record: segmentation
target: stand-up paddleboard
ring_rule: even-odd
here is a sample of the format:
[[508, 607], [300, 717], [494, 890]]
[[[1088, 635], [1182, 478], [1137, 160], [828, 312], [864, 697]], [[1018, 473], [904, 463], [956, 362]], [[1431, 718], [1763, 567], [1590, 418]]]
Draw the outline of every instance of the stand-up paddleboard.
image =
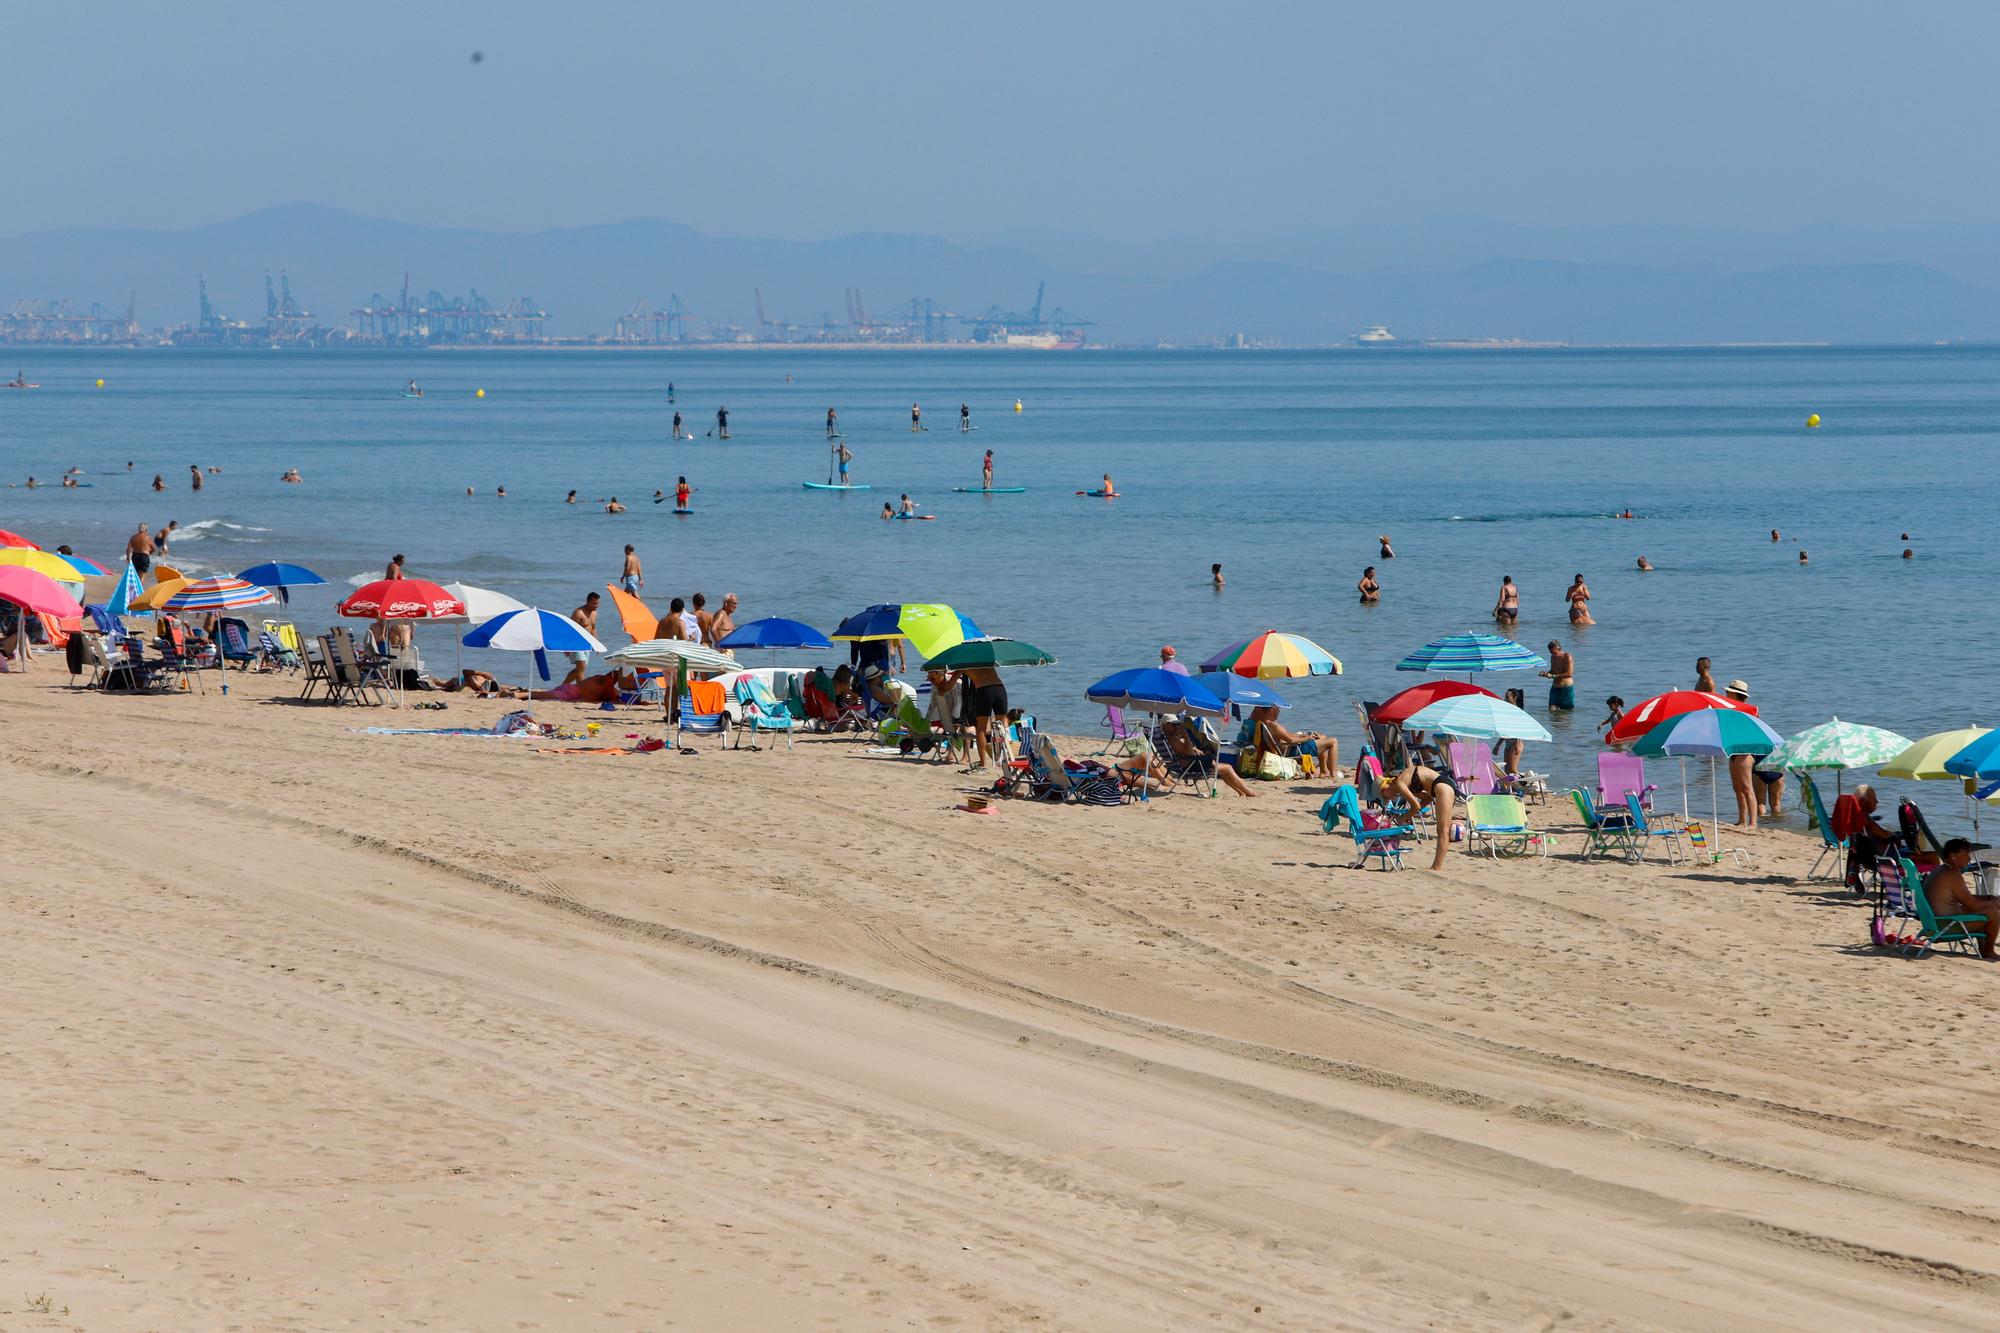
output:
[[1098, 490], [1076, 491], [1076, 496], [1081, 496], [1097, 498], [1121, 498], [1121, 493]]
[[898, 521], [935, 521], [935, 515], [922, 515], [903, 513], [898, 513], [892, 516]]
[[1024, 493], [1029, 489], [1024, 486], [1013, 486], [1003, 487], [957, 487], [953, 488], [954, 493], [983, 494], [1017, 494]]
[[866, 491], [873, 488], [868, 484], [842, 484], [806, 482], [801, 485], [806, 489], [832, 491]]
[[671, 511], [675, 516], [687, 516], [691, 515], [695, 512], [691, 507], [681, 508], [678, 507]]
[[400, 396], [406, 399], [422, 399], [425, 395], [421, 392], [414, 393], [403, 391]]

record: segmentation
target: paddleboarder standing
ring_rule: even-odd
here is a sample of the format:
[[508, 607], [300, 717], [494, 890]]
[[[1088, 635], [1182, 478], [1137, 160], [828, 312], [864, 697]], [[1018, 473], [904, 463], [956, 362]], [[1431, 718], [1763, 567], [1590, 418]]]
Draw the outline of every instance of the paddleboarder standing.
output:
[[989, 448], [985, 453], [982, 466], [982, 489], [991, 491], [993, 484], [994, 464], [993, 451]]
[[716, 429], [719, 438], [725, 440], [730, 438], [728, 428], [728, 408], [724, 406], [718, 408], [716, 414], [717, 425]]
[[913, 432], [921, 430], [921, 409], [919, 404], [913, 403], [911, 411], [911, 419], [912, 423], [911, 428]]
[[969, 405], [962, 402], [960, 410], [960, 428], [962, 432], [968, 432], [972, 429], [970, 421]]
[[853, 457], [851, 451], [842, 443], [836, 442], [835, 447], [839, 485], [846, 486], [850, 484], [849, 473], [849, 464]]
[[826, 434], [829, 439], [838, 438], [837, 414], [834, 408], [830, 406], [826, 414]]

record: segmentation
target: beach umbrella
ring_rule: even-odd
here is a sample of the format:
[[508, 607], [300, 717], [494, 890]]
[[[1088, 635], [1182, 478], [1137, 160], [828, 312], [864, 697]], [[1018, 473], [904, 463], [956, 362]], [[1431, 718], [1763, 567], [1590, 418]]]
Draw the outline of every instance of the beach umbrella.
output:
[[1836, 772], [1837, 794], [1846, 769], [1874, 767], [1888, 761], [1909, 748], [1909, 739], [1881, 728], [1844, 722], [1837, 718], [1805, 730], [1789, 738], [1766, 757], [1766, 767], [1775, 770], [1832, 770]]
[[111, 572], [88, 558], [72, 553], [56, 552], [57, 557], [72, 566], [80, 577], [105, 577]]
[[40, 550], [37, 544], [20, 535], [4, 529], [0, 529], [0, 548], [19, 548], [35, 550]]
[[960, 670], [972, 668], [1024, 667], [1054, 664], [1056, 658], [1031, 644], [1002, 637], [968, 639], [944, 650], [926, 662], [926, 669]]
[[828, 637], [805, 623], [781, 617], [765, 617], [738, 626], [720, 640], [716, 646], [723, 649], [808, 650], [828, 650], [833, 646]]
[[158, 612], [162, 602], [192, 580], [176, 577], [155, 583], [150, 587], [144, 588], [140, 595], [130, 600], [128, 610], [130, 614]]
[[1551, 741], [1551, 735], [1539, 722], [1517, 706], [1487, 694], [1469, 694], [1449, 697], [1435, 701], [1407, 717], [1403, 724], [1407, 729], [1432, 731], [1447, 735], [1480, 739], [1512, 739]]
[[295, 587], [324, 585], [327, 581], [315, 572], [298, 565], [281, 562], [264, 562], [237, 573], [236, 578], [275, 589], [281, 602], [288, 602], [288, 588]]
[[1651, 697], [1630, 709], [1606, 735], [1607, 742], [1615, 745], [1637, 740], [1668, 719], [1701, 710], [1738, 711], [1755, 715], [1758, 709], [1748, 703], [1717, 694], [1693, 690], [1674, 690]]
[[1441, 680], [1425, 682], [1408, 688], [1390, 697], [1369, 712], [1369, 720], [1376, 723], [1400, 724], [1411, 715], [1441, 700], [1472, 695], [1499, 698], [1493, 692], [1467, 682]]
[[135, 566], [129, 560], [106, 607], [108, 614], [115, 618], [129, 614], [131, 603], [143, 597], [144, 591]]
[[458, 599], [465, 609], [458, 615], [434, 617], [443, 620], [462, 620], [478, 625], [510, 611], [530, 610], [529, 605], [503, 593], [462, 583], [447, 583], [439, 585], [447, 594]]
[[648, 670], [672, 671], [684, 663], [687, 669], [695, 672], [720, 673], [741, 670], [743, 664], [708, 646], [681, 639], [653, 639], [631, 644], [607, 654], [607, 660]]
[[1783, 743], [1780, 736], [1755, 716], [1741, 710], [1705, 708], [1671, 717], [1644, 734], [1631, 747], [1631, 752], [1640, 755], [1706, 756], [1711, 767], [1712, 823], [1716, 830], [1715, 862], [1722, 857], [1719, 828], [1719, 794], [1716, 759], [1742, 754], [1766, 755]]
[[547, 651], [574, 652], [606, 652], [605, 646], [594, 635], [567, 617], [539, 608], [507, 611], [480, 624], [462, 638], [466, 647], [532, 652], [538, 672], [544, 681], [551, 679], [547, 657]]
[[[1267, 706], [1284, 709], [1291, 705], [1272, 687], [1259, 681], [1228, 671], [1207, 671], [1191, 678], [1227, 704], [1253, 708]], [[1162, 666], [1159, 670], [1170, 671], [1170, 666]]]
[[1906, 749], [1880, 765], [1877, 771], [1884, 777], [1921, 781], [1934, 780], [1948, 780], [1961, 776], [1946, 769], [1945, 763], [1988, 734], [1989, 728], [1969, 727], [1929, 735], [1913, 743]]
[[614, 584], [605, 584], [606, 589], [618, 614], [622, 627], [634, 642], [657, 638], [660, 621], [639, 598]]
[[19, 669], [27, 668], [27, 629], [24, 618], [29, 614], [42, 614], [62, 618], [79, 617], [84, 614], [81, 604], [56, 580], [29, 567], [0, 565], [0, 599], [15, 604], [22, 612], [17, 631], [20, 656]]
[[1152, 713], [1183, 712], [1207, 716], [1220, 716], [1225, 710], [1224, 701], [1194, 678], [1152, 667], [1142, 667], [1117, 672], [1087, 688], [1086, 697], [1090, 702]]
[[1942, 766], [1947, 773], [1984, 782], [2000, 781], [2000, 732], [1989, 731], [1946, 759]]
[[80, 583], [87, 575], [65, 557], [58, 554], [30, 548], [11, 547], [0, 550], [0, 567], [18, 567], [31, 570], [61, 583]]
[[406, 578], [395, 580], [377, 580], [362, 586], [340, 603], [337, 610], [342, 617], [381, 620], [464, 618], [467, 612], [464, 601], [438, 585], [423, 579]]
[[[278, 597], [266, 588], [239, 578], [220, 576], [193, 580], [176, 580], [177, 587], [154, 603], [156, 609], [169, 614], [181, 614], [192, 611], [213, 612], [275, 602]], [[228, 693], [228, 679], [218, 631], [213, 642], [223, 695]]]
[[1341, 674], [1342, 664], [1323, 648], [1303, 636], [1268, 630], [1222, 650], [1202, 664], [1204, 671], [1228, 671], [1245, 677], [1269, 679]]
[[1434, 640], [1413, 652], [1396, 665], [1396, 670], [1450, 673], [1530, 669], [1539, 669], [1547, 664], [1543, 657], [1515, 641], [1496, 634], [1465, 632]]
[[843, 620], [831, 637], [837, 641], [873, 641], [906, 638], [921, 656], [930, 658], [964, 640], [986, 637], [983, 631], [971, 620], [945, 604], [876, 604]]

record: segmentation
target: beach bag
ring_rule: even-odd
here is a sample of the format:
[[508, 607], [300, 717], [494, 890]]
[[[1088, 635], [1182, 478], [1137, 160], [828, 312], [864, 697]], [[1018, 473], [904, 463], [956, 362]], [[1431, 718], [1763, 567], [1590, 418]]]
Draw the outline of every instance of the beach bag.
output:
[[1300, 765], [1297, 759], [1266, 750], [1260, 752], [1258, 762], [1252, 775], [1267, 780], [1291, 781], [1300, 776]]

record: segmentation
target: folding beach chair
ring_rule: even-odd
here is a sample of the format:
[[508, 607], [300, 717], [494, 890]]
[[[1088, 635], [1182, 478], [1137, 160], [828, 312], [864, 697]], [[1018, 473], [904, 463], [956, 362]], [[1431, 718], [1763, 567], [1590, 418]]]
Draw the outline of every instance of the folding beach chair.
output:
[[751, 732], [753, 741], [762, 731], [784, 732], [788, 750], [792, 748], [792, 734], [795, 724], [790, 714], [781, 703], [774, 698], [759, 677], [745, 675], [739, 679], [733, 692], [739, 704], [736, 733], [738, 749], [742, 747], [742, 733], [746, 728]]
[[1047, 736], [1033, 731], [1029, 736], [1029, 760], [1031, 767], [1031, 794], [1043, 799], [1102, 806], [1117, 806], [1133, 798], [1117, 775], [1097, 764], [1071, 766], [1063, 760]]
[[1099, 725], [1108, 728], [1108, 737], [1105, 744], [1097, 753], [1101, 755], [1123, 746], [1126, 742], [1141, 734], [1127, 725], [1122, 708], [1115, 705], [1106, 705], [1104, 717]]
[[1810, 821], [1821, 838], [1820, 851], [1808, 873], [1808, 881], [1820, 878], [1822, 867], [1826, 867], [1826, 878], [1833, 880], [1843, 878], [1849, 841], [1834, 834], [1831, 820], [1813, 778], [1806, 772], [1798, 771], [1797, 775], [1805, 796]]
[[1453, 741], [1448, 744], [1448, 760], [1454, 777], [1467, 797], [1494, 794], [1499, 790], [1491, 750], [1481, 742]]
[[1529, 826], [1525, 809], [1520, 798], [1510, 795], [1480, 794], [1467, 796], [1465, 812], [1468, 832], [1467, 851], [1484, 849], [1490, 857], [1497, 858], [1502, 854], [1520, 854], [1531, 850], [1537, 838]]
[[1636, 859], [1643, 861], [1647, 849], [1656, 841], [1664, 844], [1670, 864], [1682, 864], [1686, 858], [1680, 830], [1667, 824], [1651, 822], [1636, 792], [1626, 791], [1623, 797], [1623, 804], [1630, 818], [1631, 830], [1637, 852]]
[[1604, 751], [1597, 755], [1598, 788], [1595, 801], [1602, 807], [1613, 808], [1623, 806], [1623, 796], [1629, 792], [1638, 796], [1642, 807], [1650, 811], [1652, 807], [1652, 794], [1658, 788], [1647, 781], [1643, 756], [1617, 751]]
[[1599, 810], [1586, 790], [1578, 788], [1569, 792], [1583, 822], [1585, 843], [1581, 856], [1586, 861], [1599, 852], [1614, 852], [1632, 861], [1639, 860], [1639, 843], [1626, 810]]
[[683, 748], [681, 737], [686, 733], [724, 736], [726, 741], [728, 725], [727, 714], [720, 712], [702, 714], [695, 712], [692, 699], [688, 693], [681, 693], [678, 699], [679, 708], [675, 736], [675, 748]]
[[325, 637], [301, 639], [301, 660], [304, 672], [304, 679], [299, 699], [310, 699], [316, 686], [324, 688], [330, 702], [338, 703], [337, 686], [331, 669], [331, 652]]
[[383, 702], [380, 680], [361, 664], [352, 642], [345, 632], [331, 633], [322, 641], [328, 654], [328, 669], [330, 682], [337, 687], [332, 696], [335, 702], [347, 701], [378, 706]]
[[252, 642], [246, 622], [232, 617], [224, 617], [217, 621], [216, 647], [224, 664], [237, 662], [242, 670], [247, 670], [250, 664], [258, 660], [259, 654], [257, 647]]
[[1344, 822], [1351, 831], [1356, 854], [1353, 868], [1364, 868], [1372, 857], [1386, 870], [1403, 868], [1403, 839], [1411, 837], [1415, 830], [1411, 825], [1394, 823], [1389, 817], [1372, 810], [1364, 810], [1356, 788], [1350, 784], [1342, 784], [1330, 794], [1320, 808], [1318, 814], [1324, 832], [1333, 835]]
[[1892, 948], [1904, 956], [1920, 958], [1939, 946], [1977, 954], [1986, 919], [1980, 914], [1936, 914], [1930, 904], [1919, 872], [1906, 856], [1882, 856], [1876, 862], [1878, 893], [1871, 923], [1871, 941], [1879, 947]]

